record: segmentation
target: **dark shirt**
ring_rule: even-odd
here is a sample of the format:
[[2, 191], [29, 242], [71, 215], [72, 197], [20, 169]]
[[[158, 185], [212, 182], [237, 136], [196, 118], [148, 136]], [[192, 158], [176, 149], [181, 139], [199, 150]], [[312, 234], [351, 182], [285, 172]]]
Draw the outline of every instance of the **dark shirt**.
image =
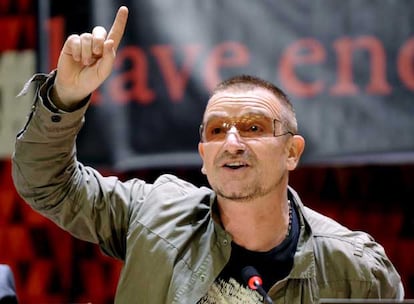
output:
[[291, 229], [289, 234], [282, 243], [269, 251], [265, 252], [257, 252], [248, 250], [232, 242], [232, 250], [230, 260], [221, 273], [218, 279], [228, 281], [233, 278], [241, 284], [246, 285], [242, 277], [241, 272], [242, 269], [247, 266], [253, 266], [261, 276], [263, 281], [263, 287], [267, 292], [273, 284], [287, 276], [292, 268], [300, 230], [296, 211], [292, 203], [292, 221]]

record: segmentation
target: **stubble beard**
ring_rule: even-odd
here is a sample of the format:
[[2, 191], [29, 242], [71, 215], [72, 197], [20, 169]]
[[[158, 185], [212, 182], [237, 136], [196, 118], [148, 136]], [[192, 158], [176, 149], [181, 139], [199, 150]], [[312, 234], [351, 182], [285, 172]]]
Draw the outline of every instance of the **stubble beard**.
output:
[[238, 191], [233, 191], [225, 190], [224, 187], [212, 187], [215, 192], [216, 192], [217, 196], [221, 197], [224, 199], [234, 201], [243, 202], [247, 202], [252, 201], [256, 199], [261, 198], [267, 195], [276, 189], [281, 185], [284, 176], [283, 175], [275, 182], [266, 187], [262, 184], [256, 181], [252, 184], [249, 185]]

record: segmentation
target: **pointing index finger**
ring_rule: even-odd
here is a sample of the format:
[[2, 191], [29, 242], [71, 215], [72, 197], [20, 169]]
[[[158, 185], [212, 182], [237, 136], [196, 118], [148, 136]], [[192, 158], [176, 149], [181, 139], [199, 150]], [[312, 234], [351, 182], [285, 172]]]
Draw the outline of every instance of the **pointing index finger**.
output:
[[114, 44], [115, 51], [118, 47], [122, 37], [123, 36], [127, 21], [128, 17], [128, 8], [125, 6], [121, 6], [118, 10], [114, 21], [109, 33], [107, 37], [107, 40], [113, 40]]

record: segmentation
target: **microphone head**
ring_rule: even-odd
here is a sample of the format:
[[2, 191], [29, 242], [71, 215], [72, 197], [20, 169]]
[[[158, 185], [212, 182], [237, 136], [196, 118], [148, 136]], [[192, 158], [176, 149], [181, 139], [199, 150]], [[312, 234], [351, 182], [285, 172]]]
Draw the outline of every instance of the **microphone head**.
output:
[[262, 286], [262, 280], [259, 273], [258, 272], [253, 266], [245, 266], [241, 271], [242, 278], [245, 283], [250, 289], [255, 290]]
[[245, 266], [241, 271], [241, 273], [243, 280], [247, 282], [250, 277], [255, 276], [260, 276], [257, 270], [252, 266]]

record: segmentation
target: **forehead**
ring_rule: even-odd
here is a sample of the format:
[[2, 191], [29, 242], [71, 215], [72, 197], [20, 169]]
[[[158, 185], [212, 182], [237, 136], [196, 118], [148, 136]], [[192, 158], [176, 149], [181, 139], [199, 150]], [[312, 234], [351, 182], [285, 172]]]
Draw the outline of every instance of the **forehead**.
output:
[[208, 102], [204, 116], [206, 118], [216, 115], [223, 116], [238, 116], [249, 113], [258, 113], [270, 116], [277, 119], [280, 115], [281, 109], [281, 104], [275, 95], [266, 89], [262, 88], [256, 88], [248, 90], [232, 89], [220, 91], [213, 95]]

